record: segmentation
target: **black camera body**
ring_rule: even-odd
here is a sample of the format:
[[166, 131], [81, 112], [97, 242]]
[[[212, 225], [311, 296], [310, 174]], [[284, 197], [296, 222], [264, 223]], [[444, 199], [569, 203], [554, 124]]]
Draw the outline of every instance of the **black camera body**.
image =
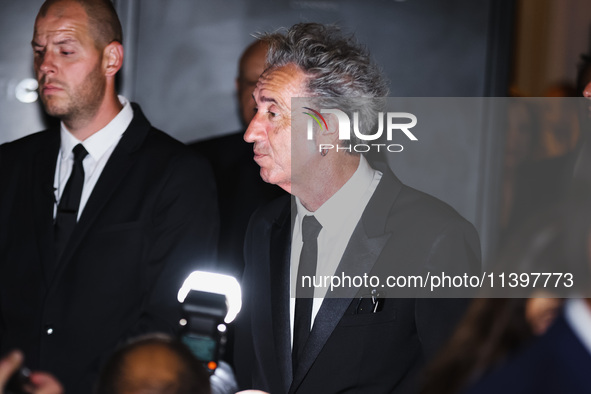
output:
[[5, 392], [7, 394], [25, 394], [29, 392], [26, 389], [27, 386], [31, 387], [32, 385], [30, 378], [31, 372], [26, 366], [22, 366], [13, 374], [9, 380], [6, 385]]
[[187, 295], [184, 301], [181, 305], [182, 313], [180, 336], [182, 342], [186, 344], [197, 358], [204, 363], [211, 374], [215, 371], [220, 357], [223, 352], [226, 340], [224, 320], [228, 309], [225, 295], [213, 293], [203, 291], [191, 290]]

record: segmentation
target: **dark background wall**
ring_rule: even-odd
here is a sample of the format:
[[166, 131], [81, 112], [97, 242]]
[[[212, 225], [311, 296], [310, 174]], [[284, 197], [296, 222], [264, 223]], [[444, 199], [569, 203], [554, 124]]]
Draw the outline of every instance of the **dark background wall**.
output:
[[[216, 1], [154, 0], [137, 2], [137, 21], [132, 30], [137, 30], [139, 38], [135, 53], [136, 64], [135, 73], [126, 77], [134, 79], [129, 94], [143, 104], [155, 124], [160, 125], [186, 141], [237, 130], [239, 126], [233, 100], [237, 60], [242, 50], [252, 39], [252, 32], [271, 31], [302, 21], [334, 22], [353, 33], [367, 46], [391, 79], [391, 96], [482, 96], [488, 93], [488, 69], [492, 30], [491, 19], [495, 2], [487, 0], [411, 0], [405, 1], [379, 0], [299, 1], [279, 0], [226, 0]], [[119, 0], [121, 6], [127, 2]]]
[[[141, 105], [153, 124], [185, 142], [228, 133], [239, 129], [234, 87], [237, 60], [243, 48], [252, 41], [251, 33], [274, 30], [302, 21], [336, 23], [366, 44], [391, 81], [391, 96], [456, 97], [505, 96], [507, 89], [510, 60], [513, 1], [496, 0], [336, 0], [332, 1], [258, 0], [142, 0], [114, 0], [125, 29], [126, 64], [121, 74], [121, 92]], [[465, 136], [466, 129], [444, 139], [438, 138], [427, 139], [412, 155], [398, 156], [389, 161], [403, 181], [444, 199], [475, 224], [480, 232], [485, 250], [495, 241], [497, 200], [496, 186], [499, 176], [500, 148], [504, 137], [484, 127]], [[0, 0], [0, 28], [3, 38], [0, 42], [0, 142], [12, 140], [43, 128], [44, 122], [38, 102], [23, 103], [15, 96], [19, 83], [33, 76], [30, 44], [35, 16], [42, 0]], [[447, 159], [462, 156], [459, 166], [471, 170], [457, 174], [458, 166]], [[34, 98], [35, 92], [27, 92], [25, 83], [20, 86], [20, 97]]]

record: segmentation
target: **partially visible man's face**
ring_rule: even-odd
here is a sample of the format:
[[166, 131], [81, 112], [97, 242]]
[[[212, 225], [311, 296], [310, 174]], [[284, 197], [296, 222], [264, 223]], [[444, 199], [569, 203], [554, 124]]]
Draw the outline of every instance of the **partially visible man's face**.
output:
[[239, 69], [239, 75], [237, 79], [237, 86], [241, 120], [244, 126], [248, 126], [255, 114], [255, 103], [252, 95], [259, 77], [263, 73], [266, 60], [267, 46], [261, 42], [257, 42], [247, 49], [240, 62]]
[[89, 31], [88, 19], [84, 9], [80, 4], [66, 0], [54, 4], [49, 8], [45, 16], [37, 16], [32, 44], [34, 52], [34, 66], [39, 86], [39, 93], [47, 113], [64, 120], [92, 118], [96, 114], [105, 94], [106, 78], [101, 68], [102, 54], [96, 47], [94, 40]]
[[265, 182], [275, 184], [290, 192], [292, 179], [291, 140], [291, 97], [306, 97], [306, 75], [294, 65], [288, 65], [265, 72], [260, 78], [253, 93], [256, 106], [256, 114], [252, 120], [243, 138], [248, 142], [254, 143], [254, 159], [261, 168], [260, 175]]

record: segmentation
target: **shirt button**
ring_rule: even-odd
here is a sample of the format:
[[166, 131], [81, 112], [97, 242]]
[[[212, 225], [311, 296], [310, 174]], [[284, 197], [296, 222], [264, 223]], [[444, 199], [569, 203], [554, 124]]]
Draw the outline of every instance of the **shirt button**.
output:
[[46, 326], [46, 333], [48, 336], [53, 334], [54, 332], [54, 331], [53, 327], [49, 326]]

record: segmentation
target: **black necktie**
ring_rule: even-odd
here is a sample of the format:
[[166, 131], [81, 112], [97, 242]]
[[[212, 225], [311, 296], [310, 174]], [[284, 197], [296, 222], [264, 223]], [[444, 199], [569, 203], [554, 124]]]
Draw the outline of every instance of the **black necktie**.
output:
[[317, 259], [318, 251], [317, 238], [322, 226], [314, 216], [305, 216], [302, 223], [302, 239], [303, 243], [300, 258], [297, 275], [295, 312], [294, 321], [294, 334], [292, 354], [292, 364], [294, 372], [302, 356], [303, 350], [310, 332], [314, 290], [313, 286], [307, 287], [302, 287], [302, 277], [306, 276], [312, 279], [316, 273]]
[[73, 147], [74, 161], [71, 173], [60, 199], [57, 210], [54, 229], [56, 253], [56, 259], [59, 259], [72, 233], [77, 221], [78, 212], [84, 181], [84, 175], [83, 160], [88, 153], [81, 143]]

